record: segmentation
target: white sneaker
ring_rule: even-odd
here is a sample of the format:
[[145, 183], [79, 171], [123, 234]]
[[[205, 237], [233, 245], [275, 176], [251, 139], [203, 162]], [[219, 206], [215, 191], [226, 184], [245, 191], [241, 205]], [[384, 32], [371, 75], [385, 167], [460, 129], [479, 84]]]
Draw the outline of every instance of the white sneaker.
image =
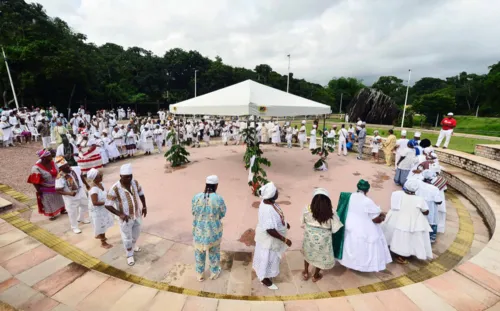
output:
[[75, 228], [71, 230], [76, 234], [80, 234], [82, 232], [79, 228]]
[[139, 252], [143, 250], [138, 246], [137, 245], [134, 249], [134, 252]]
[[88, 219], [86, 219], [82, 221], [77, 221], [80, 223], [86, 224], [90, 224], [90, 220]]
[[135, 263], [135, 261], [133, 256], [129, 256], [131, 257], [127, 257], [127, 263], [129, 266], [133, 266]]

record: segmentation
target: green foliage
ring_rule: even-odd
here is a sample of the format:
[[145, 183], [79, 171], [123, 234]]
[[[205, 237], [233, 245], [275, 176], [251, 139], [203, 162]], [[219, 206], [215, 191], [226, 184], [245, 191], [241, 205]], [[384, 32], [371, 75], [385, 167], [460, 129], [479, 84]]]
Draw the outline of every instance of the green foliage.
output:
[[[246, 150], [244, 155], [245, 169], [251, 169], [253, 175], [253, 180], [247, 184], [252, 188], [252, 193], [256, 196], [258, 196], [258, 191], [259, 187], [269, 182], [267, 179], [267, 174], [264, 169], [264, 165], [265, 166], [271, 167], [271, 162], [267, 159], [262, 156], [263, 152], [260, 148], [260, 144], [256, 136], [256, 129], [252, 127], [247, 127], [241, 131], [243, 139], [246, 145]], [[254, 165], [250, 168], [250, 163], [253, 156], [255, 156]]]
[[447, 88], [447, 89], [438, 90], [430, 94], [426, 94], [421, 96], [413, 103], [412, 108], [414, 111], [425, 115], [427, 120], [435, 120], [438, 114], [442, 116], [451, 111], [453, 111], [456, 106], [454, 97], [452, 96], [453, 92], [451, 89]]
[[314, 165], [314, 169], [319, 169], [324, 163], [326, 166], [327, 162], [326, 161], [330, 153], [334, 152], [334, 148], [333, 147], [334, 143], [334, 139], [332, 138], [328, 138], [327, 135], [326, 131], [321, 131], [322, 135], [322, 145], [316, 149], [312, 149], [311, 152], [314, 155], [318, 155], [320, 158], [316, 161]]
[[343, 112], [347, 106], [352, 98], [354, 98], [361, 89], [366, 87], [361, 80], [355, 78], [349, 77], [341, 77], [339, 78], [330, 80], [328, 84], [327, 88], [332, 94], [333, 98], [335, 102], [332, 106], [333, 111], [335, 112], [339, 111], [340, 101], [342, 97], [343, 104]]
[[172, 140], [173, 145], [164, 155], [169, 162], [170, 162], [172, 167], [177, 167], [186, 164], [190, 162], [187, 157], [190, 155], [189, 153], [182, 144], [178, 144], [178, 142], [175, 131], [171, 130], [167, 136], [167, 140]]
[[404, 101], [406, 93], [406, 86], [404, 85], [402, 80], [394, 76], [381, 76], [372, 86], [372, 88], [376, 89], [382, 92], [386, 95], [392, 98], [396, 104], [400, 106], [404, 105]]

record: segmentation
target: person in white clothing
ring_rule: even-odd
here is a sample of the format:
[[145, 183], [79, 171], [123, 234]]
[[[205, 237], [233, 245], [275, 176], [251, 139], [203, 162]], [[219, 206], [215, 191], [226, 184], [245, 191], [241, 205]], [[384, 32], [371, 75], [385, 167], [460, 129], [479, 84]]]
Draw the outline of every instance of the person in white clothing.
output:
[[429, 209], [425, 200], [421, 197], [416, 195], [420, 184], [419, 180], [408, 180], [405, 184], [403, 190], [396, 191], [392, 193], [391, 202], [391, 208], [382, 226], [384, 234], [392, 252], [398, 255], [397, 262], [401, 264], [408, 264], [406, 257], [414, 256], [421, 260], [429, 260], [433, 258], [431, 243], [429, 232], [433, 232], [426, 217], [429, 213]]
[[[14, 146], [13, 141], [13, 136], [14, 136], [12, 132], [13, 128], [13, 125], [9, 123], [7, 118], [6, 116], [2, 116], [1, 118], [0, 127], [3, 133], [3, 145], [7, 147], [10, 146]], [[45, 145], [44, 143], [44, 147], [45, 149]]]
[[406, 138], [407, 132], [406, 130], [402, 130], [401, 133], [401, 138], [397, 140], [395, 148], [395, 165], [397, 168], [397, 163], [398, 163], [401, 156], [404, 152], [407, 147], [408, 143], [409, 140]]
[[310, 132], [310, 136], [309, 149], [312, 150], [316, 149], [317, 148], [317, 144], [316, 129], [317, 128], [316, 124], [313, 124], [312, 128]]
[[305, 149], [304, 148], [304, 143], [307, 139], [306, 134], [306, 122], [304, 119], [301, 123], [301, 126], [298, 132], [298, 138], [301, 150]]
[[380, 135], [378, 130], [376, 130], [373, 132], [373, 136], [374, 136], [371, 142], [371, 146], [372, 150], [371, 149], [372, 157], [374, 162], [377, 163], [379, 162], [379, 153], [380, 147], [382, 143], [382, 139]]
[[88, 201], [84, 187], [89, 190], [89, 186], [86, 181], [87, 180], [81, 178], [81, 171], [79, 167], [70, 167], [66, 160], [61, 156], [55, 158], [55, 163], [59, 170], [59, 172], [55, 182], [55, 186], [56, 192], [62, 196], [69, 219], [72, 231], [77, 234], [81, 233], [78, 224], [80, 222], [87, 224], [91, 222], [84, 217], [88, 207]]
[[258, 216], [258, 223], [255, 232], [255, 249], [252, 266], [260, 282], [265, 286], [272, 290], [277, 290], [278, 288], [271, 279], [279, 275], [280, 269], [280, 261], [287, 248], [292, 246], [292, 242], [286, 238], [290, 226], [286, 221], [282, 210], [276, 202], [279, 195], [276, 186], [271, 182], [263, 186], [259, 190], [259, 194], [262, 199], [259, 207]]
[[117, 147], [113, 138], [108, 135], [107, 131], [103, 131], [102, 136], [102, 140], [104, 143], [104, 147], [106, 150], [108, 157], [111, 161], [116, 162], [116, 160], [120, 158], [121, 154]]
[[432, 184], [432, 180], [434, 177], [433, 171], [429, 170], [422, 171], [423, 181], [419, 181], [419, 187], [415, 194], [425, 199], [429, 209], [429, 213], [427, 217], [430, 225], [432, 229], [430, 236], [431, 243], [435, 243], [437, 238], [437, 232], [439, 221], [439, 212], [438, 207], [442, 202], [443, 198], [441, 197], [441, 193], [437, 187]]
[[107, 151], [105, 145], [104, 141], [101, 139], [101, 135], [100, 132], [96, 132], [94, 133], [95, 143], [99, 149], [102, 161], [102, 164], [105, 165], [109, 163], [109, 159]]
[[158, 125], [157, 123], [156, 128], [153, 132], [153, 136], [154, 140], [155, 143], [158, 148], [158, 153], [162, 153], [162, 149], [164, 138], [164, 132], [162, 128], [161, 128], [159, 124]]
[[272, 131], [272, 143], [273, 143], [278, 147], [281, 142], [281, 138], [279, 123], [276, 121], [274, 124]]
[[112, 247], [112, 245], [108, 244], [105, 234], [108, 229], [114, 226], [114, 222], [113, 215], [105, 208], [105, 204], [107, 193], [102, 182], [103, 177], [103, 173], [93, 168], [87, 173], [86, 179], [90, 182], [89, 198], [88, 207], [91, 220], [94, 230], [94, 236], [101, 241], [101, 247], [108, 249]]
[[288, 124], [286, 128], [286, 134], [285, 138], [287, 142], [287, 148], [292, 148], [292, 142], [293, 132], [292, 127]]
[[[137, 181], [133, 179], [131, 163], [128, 163], [121, 166], [120, 171], [120, 180], [113, 185], [108, 191], [105, 206], [108, 211], [119, 217], [119, 223], [122, 241], [127, 254], [127, 263], [131, 266], [135, 264], [134, 253], [141, 251], [140, 247], [135, 245], [140, 235], [143, 218], [147, 215], [146, 199], [143, 190]], [[142, 211], [138, 203], [140, 198], [142, 205]]]
[[226, 124], [225, 124], [222, 130], [222, 135], [221, 133], [222, 139], [222, 141], [226, 147], [228, 144], [229, 128], [230, 127]]
[[146, 155], [150, 155], [153, 150], [154, 150], [153, 139], [153, 133], [150, 129], [149, 125], [146, 125], [141, 133], [141, 139], [140, 139], [142, 143], [141, 145], [143, 150], [144, 150]]
[[342, 123], [341, 128], [338, 133], [338, 144], [339, 142], [338, 151], [338, 156], [340, 156], [342, 151], [344, 156], [347, 156], [347, 146], [346, 146], [349, 133], [348, 132], [345, 128], [345, 124], [343, 124]]
[[385, 220], [385, 215], [377, 205], [367, 195], [371, 185], [366, 180], [360, 180], [357, 185], [357, 193], [342, 192], [338, 203], [337, 212], [344, 227], [337, 232], [334, 237], [334, 250], [335, 256], [340, 264], [350, 269], [362, 272], [376, 272], [386, 270], [386, 265], [392, 262], [392, 260], [384, 234], [379, 224]]

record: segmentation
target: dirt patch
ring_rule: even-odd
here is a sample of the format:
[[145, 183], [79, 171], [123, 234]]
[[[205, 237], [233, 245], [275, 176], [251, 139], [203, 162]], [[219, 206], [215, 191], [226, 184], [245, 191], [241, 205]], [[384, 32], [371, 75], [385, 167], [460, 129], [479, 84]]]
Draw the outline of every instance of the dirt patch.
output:
[[360, 173], [356, 171], [356, 172], [353, 173], [354, 176], [360, 176], [361, 174]]
[[259, 208], [260, 204], [260, 201], [255, 201], [257, 202], [253, 202], [251, 206], [254, 208]]
[[246, 245], [247, 246], [255, 246], [255, 240], [254, 242], [255, 234], [255, 230], [250, 228], [251, 229], [248, 229], [243, 233], [238, 241]]
[[375, 189], [383, 189], [383, 183], [386, 181], [390, 179], [390, 178], [386, 173], [379, 171], [373, 176], [373, 178], [371, 181], [371, 186]]
[[289, 201], [280, 201], [276, 202], [278, 205], [291, 205], [291, 202]]
[[207, 160], [216, 160], [214, 158], [206, 157]]
[[176, 167], [172, 167], [169, 163], [165, 164], [165, 173], [169, 174], [177, 171], [182, 170], [188, 167], [193, 164], [199, 162], [195, 160], [195, 161], [190, 162], [186, 164]]

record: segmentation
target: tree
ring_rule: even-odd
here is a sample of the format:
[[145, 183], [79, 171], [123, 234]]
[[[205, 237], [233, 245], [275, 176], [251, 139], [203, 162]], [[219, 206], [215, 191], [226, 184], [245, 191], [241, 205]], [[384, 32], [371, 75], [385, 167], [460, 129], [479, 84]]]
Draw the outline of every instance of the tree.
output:
[[453, 111], [456, 106], [455, 101], [453, 94], [453, 90], [449, 88], [445, 89], [439, 90], [430, 94], [426, 94], [421, 96], [416, 100], [414, 102], [412, 108], [414, 111], [425, 115], [427, 122], [432, 123], [432, 120], [435, 120], [438, 116], [442, 116], [446, 113]]
[[348, 104], [356, 95], [362, 88], [366, 87], [361, 80], [355, 78], [349, 77], [341, 77], [337, 79], [334, 78], [330, 80], [327, 86], [327, 90], [330, 91], [331, 95], [336, 101], [334, 105], [332, 105], [332, 109], [336, 109], [333, 111], [339, 111], [340, 101], [342, 99], [344, 109]]
[[428, 77], [424, 77], [417, 81], [411, 88], [412, 94], [416, 96], [420, 96], [425, 94], [429, 94], [439, 90], [448, 87], [447, 83], [443, 80], [438, 78]]
[[406, 93], [406, 88], [403, 84], [403, 80], [400, 79], [394, 76], [381, 76], [372, 86], [372, 88], [376, 89], [382, 92], [393, 99], [395, 103], [401, 106], [403, 106]]

